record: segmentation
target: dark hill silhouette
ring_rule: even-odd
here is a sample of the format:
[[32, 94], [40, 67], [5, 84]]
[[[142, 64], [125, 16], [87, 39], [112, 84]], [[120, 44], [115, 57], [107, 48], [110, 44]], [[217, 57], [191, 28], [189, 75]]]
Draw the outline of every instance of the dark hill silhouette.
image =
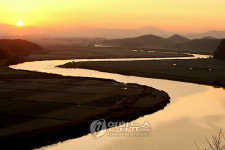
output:
[[106, 40], [101, 43], [101, 44], [119, 47], [148, 48], [171, 49], [174, 49], [183, 51], [188, 52], [196, 53], [213, 54], [219, 44], [221, 40], [222, 39], [217, 39], [209, 37], [201, 39], [197, 39], [191, 40], [182, 36], [176, 34], [166, 39], [158, 36], [152, 35], [145, 35], [133, 38], [118, 39], [112, 40]]
[[24, 55], [30, 53], [28, 52], [36, 51], [40, 51], [42, 49], [39, 45], [25, 40], [19, 39], [0, 39], [0, 48], [4, 50], [8, 53], [19, 55]]
[[42, 49], [39, 45], [25, 40], [19, 39], [0, 39], [0, 65], [9, 65], [18, 63], [23, 62], [25, 56], [26, 56], [35, 51], [39, 51]]
[[190, 41], [190, 39], [184, 37], [177, 34], [176, 34], [172, 36], [167, 39], [170, 40], [174, 42], [175, 43], [184, 43]]
[[204, 50], [211, 51], [211, 52], [215, 51], [221, 40], [222, 39], [196, 39], [189, 41], [182, 44], [178, 44], [174, 46], [175, 48], [184, 49], [191, 49]]
[[149, 35], [145, 35], [133, 38], [129, 38], [113, 40], [107, 40], [103, 42], [103, 44], [112, 45], [112, 46], [127, 47], [161, 47], [162, 45], [166, 45], [170, 43], [171, 42], [166, 39], [158, 36], [156, 36], [151, 34]]
[[[135, 42], [140, 46], [157, 46], [163, 44], [167, 44], [167, 43], [166, 39], [158, 36], [152, 35], [145, 35], [138, 37], [134, 38], [124, 39], [123, 42], [125, 41], [128, 42], [126, 41]], [[127, 43], [124, 45], [124, 42], [122, 46], [127, 46], [126, 45]]]
[[220, 43], [215, 52], [214, 51], [214, 56], [216, 59], [220, 59], [225, 61], [225, 39], [223, 39]]

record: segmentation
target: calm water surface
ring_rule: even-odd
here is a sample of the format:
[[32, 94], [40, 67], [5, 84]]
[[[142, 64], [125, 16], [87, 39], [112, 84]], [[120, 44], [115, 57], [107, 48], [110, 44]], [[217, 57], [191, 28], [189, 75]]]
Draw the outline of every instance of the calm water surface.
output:
[[[113, 79], [119, 82], [130, 83], [138, 83], [136, 84], [151, 86], [158, 89], [166, 91], [171, 96], [171, 103], [163, 109], [153, 114], [141, 117], [134, 121], [136, 123], [142, 124], [146, 121], [148, 121], [152, 127], [151, 136], [147, 137], [111, 137], [106, 135], [98, 139], [93, 139], [91, 134], [85, 136], [60, 143], [40, 148], [40, 150], [109, 150], [150, 150], [148, 149], [157, 150], [192, 150], [197, 149], [194, 142], [197, 142], [200, 147], [208, 147], [204, 137], [211, 137], [212, 134], [216, 134], [221, 127], [225, 132], [225, 90], [222, 88], [216, 88], [209, 86], [195, 84], [182, 82], [159, 79], [155, 79], [140, 77], [101, 72], [87, 69], [67, 69], [54, 67], [72, 61], [120, 61], [143, 60], [153, 60], [148, 58], [134, 59], [131, 58], [127, 59], [123, 59], [96, 59], [92, 60], [88, 59], [76, 60], [59, 60], [43, 61], [29, 62], [11, 66], [12, 68], [26, 70], [59, 74], [67, 76], [92, 77], [109, 79]], [[195, 57], [207, 57], [200, 55], [195, 55]], [[160, 59], [159, 57], [154, 59]]]

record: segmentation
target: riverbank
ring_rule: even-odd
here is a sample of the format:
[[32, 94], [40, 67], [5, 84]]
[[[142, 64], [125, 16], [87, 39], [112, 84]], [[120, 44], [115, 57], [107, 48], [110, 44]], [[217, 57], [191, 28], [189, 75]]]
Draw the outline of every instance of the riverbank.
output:
[[109, 80], [89, 78], [76, 78], [44, 73], [39, 73], [28, 71], [15, 70], [2, 66], [0, 68], [0, 119], [1, 123], [0, 134], [0, 145], [2, 149], [29, 149], [51, 144], [72, 138], [74, 138], [90, 133], [89, 128], [92, 121], [98, 119], [103, 118], [111, 121], [115, 120], [120, 121], [130, 121], [144, 115], [149, 114], [164, 108], [169, 102], [169, 98], [168, 94], [150, 87], [142, 86], [135, 84], [124, 84]]
[[123, 74], [128, 75], [144, 77], [153, 78], [166, 79], [178, 81], [189, 82], [208, 85], [225, 87], [225, 70], [224, 65], [225, 67], [225, 61], [218, 60], [211, 58], [206, 59], [179, 60], [177, 59], [171, 60], [165, 60], [131, 61], [104, 61], [104, 63], [100, 62], [72, 62], [59, 66], [65, 68], [81, 68], [97, 70], [106, 72]]

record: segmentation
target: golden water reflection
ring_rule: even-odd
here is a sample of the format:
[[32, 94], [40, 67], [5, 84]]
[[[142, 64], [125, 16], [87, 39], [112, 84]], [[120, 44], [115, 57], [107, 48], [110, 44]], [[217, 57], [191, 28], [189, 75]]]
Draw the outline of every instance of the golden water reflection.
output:
[[111, 150], [119, 149], [124, 150], [126, 149], [133, 150], [139, 149], [144, 150], [154, 149], [155, 150], [163, 150], [161, 149], [170, 150], [184, 150], [197, 149], [194, 143], [196, 141], [202, 148], [207, 146], [205, 139], [205, 137], [211, 137], [211, 135], [217, 133], [221, 127], [225, 131], [225, 94], [224, 90], [220, 88], [207, 87], [206, 91], [183, 97], [177, 99], [176, 103], [171, 102], [165, 109], [157, 112], [151, 115], [147, 115], [136, 120], [133, 122], [142, 124], [143, 122], [147, 121], [151, 124], [152, 128], [151, 137], [111, 137], [106, 135], [98, 139], [93, 139], [91, 135], [84, 136], [80, 138], [69, 140], [65, 142], [47, 147], [42, 148], [41, 150], [59, 150], [63, 149], [68, 150], [100, 150], [104, 149]]

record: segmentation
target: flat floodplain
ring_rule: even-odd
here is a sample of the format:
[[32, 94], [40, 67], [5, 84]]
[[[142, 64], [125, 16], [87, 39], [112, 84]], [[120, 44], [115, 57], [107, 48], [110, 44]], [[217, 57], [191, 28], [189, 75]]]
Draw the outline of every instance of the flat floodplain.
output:
[[[102, 118], [124, 120], [131, 120], [137, 118], [141, 115], [148, 114], [164, 107], [169, 101], [169, 96], [164, 92], [149, 87], [132, 84], [125, 84], [116, 82], [111, 80], [107, 80], [90, 78], [80, 78], [66, 77], [50, 74], [25, 71], [15, 70], [2, 66], [0, 74], [0, 121], [1, 119], [0, 134], [1, 146], [12, 147], [20, 149], [32, 148], [47, 144], [54, 143], [59, 141], [77, 137], [88, 133], [90, 124], [93, 120]], [[143, 106], [143, 100], [147, 102]], [[10, 145], [11, 141], [15, 143]]]
[[161, 60], [139, 61], [122, 61], [114, 62], [110, 61], [102, 63], [103, 62], [78, 62], [75, 64], [81, 68], [91, 69], [108, 72], [117, 73], [128, 75], [132, 75], [146, 77], [155, 78], [168, 79], [172, 80], [190, 82], [210, 85], [221, 86], [225, 87], [225, 70], [224, 65], [225, 67], [225, 62], [223, 61], [209, 58], [207, 59], [200, 59], [180, 60], [176, 59], [172, 60]]

